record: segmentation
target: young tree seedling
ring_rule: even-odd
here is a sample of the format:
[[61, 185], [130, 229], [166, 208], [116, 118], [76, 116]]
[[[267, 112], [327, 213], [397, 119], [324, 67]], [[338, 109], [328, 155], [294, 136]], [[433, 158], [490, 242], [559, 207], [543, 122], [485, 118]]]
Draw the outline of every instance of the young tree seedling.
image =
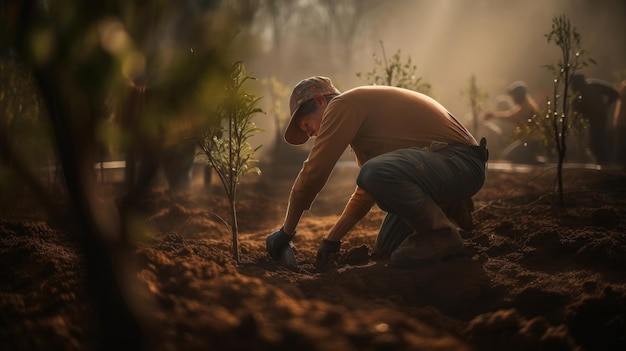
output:
[[217, 123], [206, 131], [199, 140], [199, 144], [209, 163], [218, 175], [228, 197], [230, 213], [230, 222], [228, 226], [232, 236], [232, 251], [235, 262], [240, 263], [238, 237], [238, 226], [236, 202], [238, 186], [243, 177], [251, 173], [260, 174], [260, 169], [252, 165], [258, 161], [254, 158], [254, 154], [261, 146], [253, 148], [249, 142], [252, 136], [261, 131], [252, 120], [255, 115], [264, 112], [256, 106], [260, 98], [250, 94], [243, 90], [244, 83], [251, 79], [256, 79], [249, 75], [244, 66], [243, 62], [237, 62], [233, 64], [230, 77], [224, 89], [223, 100], [218, 106], [215, 112]]

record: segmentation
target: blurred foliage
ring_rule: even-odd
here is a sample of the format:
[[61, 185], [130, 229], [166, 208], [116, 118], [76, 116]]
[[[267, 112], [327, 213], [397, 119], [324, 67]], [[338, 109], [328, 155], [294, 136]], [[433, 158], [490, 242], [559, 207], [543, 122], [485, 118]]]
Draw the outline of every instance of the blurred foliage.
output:
[[242, 178], [251, 173], [260, 174], [260, 169], [252, 165], [258, 161], [254, 158], [254, 154], [261, 146], [254, 148], [249, 143], [250, 138], [260, 131], [252, 120], [257, 114], [264, 112], [256, 106], [260, 98], [248, 93], [243, 89], [246, 81], [254, 79], [246, 70], [243, 62], [237, 62], [233, 65], [230, 77], [220, 96], [220, 102], [216, 107], [214, 115], [220, 123], [212, 126], [200, 138], [199, 143], [210, 165], [214, 168], [220, 179], [230, 202], [231, 215], [230, 228], [232, 236], [232, 249], [235, 260], [239, 263], [238, 230], [236, 203], [238, 186]]
[[[79, 1], [61, 0], [52, 2], [40, 1], [6, 1], [0, 9], [2, 18], [0, 77], [2, 84], [0, 88], [0, 130], [11, 149], [8, 153], [15, 155], [15, 145], [20, 145], [21, 158], [40, 166], [45, 154], [59, 154], [51, 145], [34, 145], [28, 140], [49, 141], [51, 133], [79, 145], [84, 154], [75, 156], [95, 161], [104, 154], [125, 154], [133, 143], [196, 137], [197, 131], [214, 122], [210, 120], [219, 93], [228, 78], [230, 44], [242, 27], [237, 26], [240, 9], [217, 0], [188, 0], [176, 4], [160, 1], [105, 1], [95, 4]], [[137, 89], [150, 92], [142, 107], [143, 113], [132, 115], [124, 114], [125, 110], [132, 110], [132, 98]], [[46, 113], [49, 108], [63, 110], [53, 116]], [[53, 92], [54, 96], [41, 97], [42, 92]]]
[[40, 173], [46, 183], [51, 184], [56, 182], [55, 159], [51, 141], [50, 126], [42, 108], [36, 85], [32, 75], [17, 58], [10, 55], [0, 56], [0, 136], [6, 136], [2, 144], [5, 149], [5, 157], [0, 157], [0, 193], [4, 194], [0, 198], [0, 208], [9, 208], [15, 205], [15, 200], [24, 195], [25, 189], [19, 185], [21, 176], [13, 170], [13, 164], [18, 160], [23, 163], [26, 168], [36, 170]]
[[[67, 176], [74, 172], [67, 167], [80, 165], [80, 176], [89, 179], [93, 164], [103, 148], [127, 152], [133, 143], [142, 143], [144, 148], [159, 148], [150, 141], [166, 142], [182, 138], [196, 138], [199, 131], [215, 123], [213, 111], [229, 75], [233, 42], [249, 20], [239, 5], [217, 0], [185, 0], [174, 3], [165, 1], [113, 0], [94, 2], [71, 0], [46, 1], [42, 0], [7, 0], [0, 4], [0, 126], [2, 159], [16, 167], [18, 160], [36, 163], [31, 167], [20, 168], [20, 172], [29, 174], [34, 181], [38, 180], [40, 163], [32, 160], [45, 151], [58, 156]], [[35, 148], [29, 147], [30, 140], [51, 140], [49, 146]], [[139, 109], [134, 99], [138, 92], [147, 96]], [[16, 146], [23, 150], [17, 157]]]
[[267, 105], [266, 112], [272, 117], [275, 128], [274, 153], [274, 160], [277, 156], [283, 143], [283, 132], [291, 116], [287, 113], [288, 107], [284, 106], [284, 101], [288, 101], [289, 95], [291, 91], [288, 87], [275, 76], [270, 76], [272, 77], [262, 79], [261, 82], [266, 89], [268, 93], [266, 104]]
[[475, 133], [478, 131], [478, 120], [480, 112], [484, 109], [485, 103], [489, 96], [487, 92], [479, 88], [476, 82], [476, 76], [472, 75], [469, 80], [466, 90], [461, 91], [461, 95], [467, 98], [472, 112], [472, 119], [473, 125], [472, 132]]
[[33, 124], [42, 119], [40, 115], [40, 102], [36, 93], [35, 83], [30, 73], [19, 62], [12, 58], [8, 57], [4, 57], [0, 59], [0, 81], [3, 83], [0, 86], [0, 108], [3, 117], [0, 123], [0, 127], [7, 129], [18, 124]]
[[369, 84], [374, 85], [382, 85], [393, 86], [407, 89], [426, 94], [430, 94], [431, 90], [431, 85], [422, 81], [422, 77], [416, 76], [417, 66], [413, 64], [410, 56], [407, 57], [406, 62], [403, 62], [400, 49], [388, 61], [382, 41], [381, 40], [382, 58], [379, 58], [375, 53], [373, 54], [374, 66], [373, 71], [366, 73], [359, 72], [355, 75], [364, 80]]
[[18, 158], [26, 160], [32, 167], [44, 168], [47, 160], [52, 156], [51, 149], [49, 124], [41, 107], [41, 101], [37, 92], [36, 84], [30, 72], [17, 60], [11, 57], [0, 57], [0, 129], [3, 135], [11, 136], [16, 135], [24, 136], [18, 140], [12, 137], [8, 146], [10, 155], [5, 166], [0, 161], [0, 168], [5, 170], [12, 160]]
[[[127, 152], [133, 143], [157, 152], [162, 142], [197, 134], [220, 118], [212, 113], [222, 101], [223, 90], [229, 81], [234, 39], [245, 24], [236, 8], [223, 1], [185, 0], [181, 1], [115, 0], [93, 1], [69, 0], [7, 0], [0, 3], [0, 56], [13, 58], [25, 71], [14, 76], [3, 71], [3, 78], [10, 81], [1, 89], [8, 98], [2, 100], [0, 139], [0, 156], [28, 187], [49, 213], [49, 221], [63, 226], [84, 250], [88, 291], [96, 309], [91, 318], [97, 319], [97, 340], [92, 341], [102, 349], [153, 349], [144, 341], [159, 338], [158, 333], [148, 333], [147, 311], [153, 302], [148, 295], [139, 297], [129, 252], [130, 238], [136, 237], [126, 202], [111, 198], [103, 199], [95, 186], [94, 163], [98, 160], [103, 144]], [[41, 130], [49, 132], [52, 148], [63, 173], [65, 195], [62, 200], [46, 187], [39, 168], [28, 166], [28, 159], [36, 150], [24, 152], [15, 158], [10, 145], [25, 145], [25, 141], [38, 135], [30, 129], [12, 128], [18, 121], [41, 122]], [[146, 92], [145, 100], [135, 98], [139, 93]], [[22, 90], [32, 90], [20, 96]], [[137, 114], [123, 112], [143, 111]]]

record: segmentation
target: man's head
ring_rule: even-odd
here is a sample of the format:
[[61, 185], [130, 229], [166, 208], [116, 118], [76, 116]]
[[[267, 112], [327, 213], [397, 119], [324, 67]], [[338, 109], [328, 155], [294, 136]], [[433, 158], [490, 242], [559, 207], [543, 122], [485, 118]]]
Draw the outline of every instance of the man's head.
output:
[[319, 103], [323, 103], [326, 99], [341, 94], [334, 86], [328, 77], [315, 76], [300, 81], [293, 89], [290, 99], [290, 120], [285, 132], [284, 137], [286, 142], [293, 145], [300, 145], [306, 142], [309, 138], [309, 133], [301, 125], [300, 120], [316, 110]]
[[514, 81], [508, 88], [508, 93], [513, 99], [515, 103], [519, 104], [523, 102], [526, 98], [527, 94], [527, 89], [526, 85], [524, 81]]

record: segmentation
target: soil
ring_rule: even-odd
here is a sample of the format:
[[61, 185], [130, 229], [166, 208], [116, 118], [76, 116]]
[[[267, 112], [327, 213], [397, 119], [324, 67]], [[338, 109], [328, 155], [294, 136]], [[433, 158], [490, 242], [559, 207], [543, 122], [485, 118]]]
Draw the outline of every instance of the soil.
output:
[[[350, 167], [337, 168], [310, 211], [302, 218], [295, 240], [299, 269], [289, 269], [270, 259], [265, 251], [265, 236], [281, 225], [291, 184], [298, 171], [297, 167], [269, 168], [261, 176], [248, 176], [239, 188], [238, 209], [240, 263], [233, 262], [230, 232], [218, 217], [228, 219], [228, 202], [215, 178], [210, 187], [197, 183], [189, 194], [171, 193], [161, 186], [154, 189], [144, 207], [143, 236], [134, 238], [133, 263], [125, 270], [139, 287], [141, 299], [132, 306], [154, 327], [148, 337], [154, 340], [151, 350], [619, 350], [626, 349], [626, 171], [614, 169], [570, 168], [564, 169], [564, 206], [558, 206], [555, 197], [555, 167], [546, 166], [527, 168], [522, 172], [490, 168], [484, 188], [475, 196], [474, 229], [463, 234], [467, 248], [460, 254], [440, 262], [409, 269], [392, 268], [386, 260], [369, 255], [384, 213], [376, 207], [346, 236], [337, 266], [325, 272], [316, 272], [313, 264], [319, 243], [338, 217], [353, 188], [357, 169]], [[81, 249], [62, 227], [55, 225], [26, 198], [0, 211], [0, 350], [94, 350], [93, 308], [85, 288], [86, 269]], [[99, 182], [103, 194], [119, 196], [121, 187], [118, 181]]]

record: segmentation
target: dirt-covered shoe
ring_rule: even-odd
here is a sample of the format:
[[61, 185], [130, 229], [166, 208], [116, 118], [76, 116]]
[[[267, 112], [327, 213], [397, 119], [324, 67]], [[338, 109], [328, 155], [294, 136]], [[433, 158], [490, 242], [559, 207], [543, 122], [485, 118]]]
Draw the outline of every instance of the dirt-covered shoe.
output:
[[455, 223], [461, 228], [466, 231], [471, 231], [474, 227], [472, 213], [474, 210], [474, 203], [472, 198], [468, 198], [463, 200], [443, 206], [442, 205], [442, 209], [449, 219], [450, 219]]
[[391, 255], [390, 261], [393, 266], [400, 267], [414, 267], [426, 263], [438, 261], [444, 258], [461, 252], [464, 248], [463, 240], [456, 228], [446, 228], [433, 231], [424, 235], [416, 232], [405, 239]]

